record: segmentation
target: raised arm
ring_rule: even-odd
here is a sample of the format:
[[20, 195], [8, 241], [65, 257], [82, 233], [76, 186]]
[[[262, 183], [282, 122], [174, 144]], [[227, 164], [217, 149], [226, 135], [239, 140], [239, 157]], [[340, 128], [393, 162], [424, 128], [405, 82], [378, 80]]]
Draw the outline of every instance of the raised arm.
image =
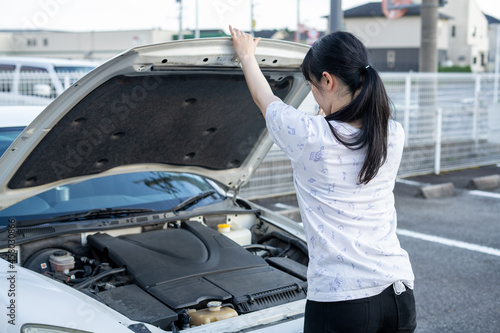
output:
[[245, 78], [253, 99], [261, 111], [264, 117], [266, 116], [266, 110], [268, 105], [272, 102], [280, 99], [274, 95], [267, 81], [261, 71], [255, 58], [255, 50], [260, 40], [260, 37], [255, 39], [250, 35], [231, 26], [229, 26], [235, 50], [240, 60]]

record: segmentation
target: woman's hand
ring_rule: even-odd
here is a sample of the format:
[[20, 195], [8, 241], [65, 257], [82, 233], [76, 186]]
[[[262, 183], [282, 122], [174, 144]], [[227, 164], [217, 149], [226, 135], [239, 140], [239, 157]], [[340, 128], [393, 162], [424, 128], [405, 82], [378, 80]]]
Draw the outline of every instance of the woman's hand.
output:
[[264, 117], [266, 116], [266, 110], [268, 105], [273, 102], [280, 99], [274, 95], [255, 58], [255, 51], [260, 38], [255, 38], [244, 32], [229, 26], [234, 46], [236, 53], [240, 60], [242, 69], [249, 89], [253, 99], [261, 111]]
[[261, 38], [254, 38], [250, 35], [238, 29], [234, 28], [230, 25], [229, 27], [233, 42], [236, 53], [241, 61], [245, 61], [249, 57], [254, 57], [256, 47], [259, 42]]

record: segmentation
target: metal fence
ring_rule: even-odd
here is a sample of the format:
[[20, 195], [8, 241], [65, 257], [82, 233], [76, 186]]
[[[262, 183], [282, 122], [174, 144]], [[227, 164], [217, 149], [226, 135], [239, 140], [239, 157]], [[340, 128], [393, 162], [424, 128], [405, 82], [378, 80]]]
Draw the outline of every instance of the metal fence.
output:
[[[393, 103], [393, 117], [404, 126], [406, 134], [405, 148], [399, 173], [400, 177], [431, 173], [491, 164], [500, 162], [500, 124], [499, 81], [493, 74], [411, 73], [381, 73], [386, 89]], [[0, 105], [46, 105], [85, 73], [78, 72], [59, 73], [55, 76], [45, 72], [22, 72], [16, 73], [12, 72], [0, 72]], [[291, 166], [288, 158], [274, 145], [269, 153], [250, 180], [242, 189], [241, 195], [248, 197], [260, 197], [286, 194], [294, 192]], [[318, 107], [310, 94], [298, 109], [316, 111]]]
[[[437, 173], [471, 167], [500, 163], [500, 112], [498, 78], [492, 74], [416, 73], [382, 73], [382, 78], [389, 96], [393, 104], [393, 117], [403, 125], [406, 135], [405, 147], [398, 177], [406, 177], [420, 174]], [[258, 197], [280, 195], [294, 192], [291, 166], [285, 155], [274, 145], [269, 153], [248, 183], [241, 191], [241, 195], [247, 197]], [[318, 108], [310, 95], [298, 109]]]
[[79, 71], [60, 71], [52, 73], [42, 69], [38, 70], [22, 71], [15, 71], [13, 69], [10, 71], [0, 71], [0, 106], [21, 105], [47, 105], [56, 97], [72, 84], [82, 77], [87, 72]]

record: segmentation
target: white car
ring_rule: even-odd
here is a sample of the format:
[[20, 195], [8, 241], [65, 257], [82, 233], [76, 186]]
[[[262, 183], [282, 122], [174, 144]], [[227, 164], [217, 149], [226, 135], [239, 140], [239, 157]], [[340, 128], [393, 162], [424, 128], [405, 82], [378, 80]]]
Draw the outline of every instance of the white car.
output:
[[2, 56], [0, 59], [0, 105], [48, 105], [51, 101], [82, 76], [90, 71], [97, 66], [97, 62], [81, 60], [72, 60], [52, 58], [20, 57], [12, 57]]
[[[0, 332], [142, 332], [301, 332], [307, 286], [306, 275], [308, 257], [303, 228], [295, 222], [238, 196], [238, 191], [248, 180], [271, 146], [263, 117], [251, 98], [230, 39], [218, 38], [171, 42], [134, 48], [101, 65], [74, 84], [45, 109], [17, 138], [0, 158], [0, 298], [5, 313], [0, 325]], [[308, 46], [276, 40], [261, 40], [256, 56], [275, 94], [296, 108], [310, 91], [299, 68]]]
[[0, 106], [0, 157], [3, 153], [24, 129], [27, 125], [33, 121], [43, 109], [43, 106]]

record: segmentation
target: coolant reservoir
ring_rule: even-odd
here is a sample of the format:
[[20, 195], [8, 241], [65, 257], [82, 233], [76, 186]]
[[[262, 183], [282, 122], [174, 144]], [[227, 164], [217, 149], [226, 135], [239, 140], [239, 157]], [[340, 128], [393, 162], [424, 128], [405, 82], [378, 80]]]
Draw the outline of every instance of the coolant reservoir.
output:
[[218, 224], [218, 231], [231, 239], [240, 245], [247, 245], [251, 244], [251, 231], [248, 229], [239, 226], [237, 223], [234, 222], [229, 224]]
[[59, 272], [63, 272], [67, 273], [70, 269], [73, 269], [75, 265], [75, 258], [66, 251], [62, 250], [57, 250], [49, 257], [49, 261], [53, 270]]
[[236, 311], [229, 307], [222, 307], [221, 302], [217, 301], [212, 301], [207, 304], [207, 308], [199, 310], [191, 309], [189, 310], [189, 314], [191, 318], [191, 326], [198, 326], [234, 317], [238, 315]]

